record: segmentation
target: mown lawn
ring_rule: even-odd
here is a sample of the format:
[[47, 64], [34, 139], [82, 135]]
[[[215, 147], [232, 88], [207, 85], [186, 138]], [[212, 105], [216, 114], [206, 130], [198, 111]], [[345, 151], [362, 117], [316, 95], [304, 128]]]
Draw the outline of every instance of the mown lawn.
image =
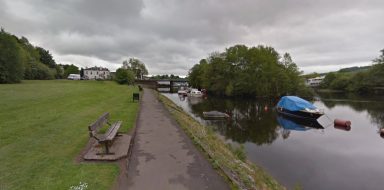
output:
[[132, 103], [132, 91], [138, 92], [138, 89], [124, 85], [118, 85], [110, 81], [66, 81], [51, 80], [53, 81], [24, 81], [20, 84], [0, 84], [0, 189], [67, 189], [82, 182], [88, 183], [88, 189], [109, 189], [117, 176], [119, 170], [117, 165], [112, 163], [83, 163], [79, 164], [74, 161], [76, 157], [86, 145], [89, 138], [87, 130], [87, 126], [95, 120], [104, 112], [109, 111], [112, 121], [123, 120], [123, 125], [120, 131], [127, 131], [133, 127], [138, 109], [138, 102]]

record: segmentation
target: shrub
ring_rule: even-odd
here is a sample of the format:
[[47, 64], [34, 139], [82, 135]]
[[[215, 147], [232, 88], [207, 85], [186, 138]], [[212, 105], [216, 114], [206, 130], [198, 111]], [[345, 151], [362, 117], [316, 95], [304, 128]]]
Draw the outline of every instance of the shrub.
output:
[[23, 78], [24, 69], [20, 53], [20, 47], [18, 46], [16, 38], [8, 34], [1, 30], [0, 35], [0, 83], [16, 83], [20, 82]]

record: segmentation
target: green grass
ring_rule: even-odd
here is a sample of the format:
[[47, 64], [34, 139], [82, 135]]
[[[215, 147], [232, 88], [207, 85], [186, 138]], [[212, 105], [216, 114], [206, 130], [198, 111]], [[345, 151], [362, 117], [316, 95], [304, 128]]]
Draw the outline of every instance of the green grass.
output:
[[138, 108], [138, 102], [132, 103], [132, 92], [138, 92], [138, 89], [124, 85], [118, 85], [110, 81], [59, 81], [24, 81], [20, 84], [6, 84], [0, 85], [0, 189], [67, 189], [82, 182], [88, 183], [88, 189], [110, 189], [119, 171], [117, 164], [109, 163], [76, 163], [75, 158], [85, 146], [89, 138], [87, 126], [99, 117], [103, 112], [110, 112], [111, 121], [122, 120], [124, 124], [119, 131], [126, 132], [134, 125]]

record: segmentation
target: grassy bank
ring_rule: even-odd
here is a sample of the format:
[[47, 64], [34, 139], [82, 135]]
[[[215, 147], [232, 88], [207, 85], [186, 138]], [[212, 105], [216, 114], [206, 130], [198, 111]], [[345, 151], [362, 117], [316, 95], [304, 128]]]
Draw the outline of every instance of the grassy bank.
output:
[[105, 81], [50, 81], [24, 81], [20, 84], [12, 84], [0, 85], [0, 185], [0, 189], [67, 189], [82, 182], [88, 183], [88, 189], [109, 189], [118, 174], [118, 165], [110, 163], [97, 164], [93, 163], [75, 163], [75, 158], [85, 146], [89, 138], [87, 130], [87, 126], [104, 112], [110, 112], [112, 121], [123, 120], [123, 125], [120, 131], [128, 131], [134, 124], [138, 108], [138, 103], [132, 103], [132, 92], [138, 89], [124, 85], [118, 85], [113, 82]]
[[160, 99], [180, 125], [197, 145], [206, 153], [214, 167], [222, 171], [234, 185], [234, 188], [241, 189], [285, 189], [260, 168], [245, 159], [243, 150], [229, 146], [222, 140], [217, 137], [215, 133], [195, 120], [170, 100], [164, 96], [160, 96]]

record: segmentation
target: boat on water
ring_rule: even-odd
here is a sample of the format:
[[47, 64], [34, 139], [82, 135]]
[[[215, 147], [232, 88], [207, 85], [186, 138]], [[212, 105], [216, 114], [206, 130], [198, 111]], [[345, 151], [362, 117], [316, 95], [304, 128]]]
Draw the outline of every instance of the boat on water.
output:
[[222, 112], [216, 111], [210, 111], [208, 112], [203, 112], [203, 114], [204, 118], [211, 119], [216, 119], [227, 118], [231, 117], [227, 114]]
[[187, 95], [188, 94], [188, 90], [186, 88], [182, 87], [178, 90], [177, 94], [178, 93], [180, 95]]
[[195, 97], [203, 97], [203, 93], [200, 91], [196, 89], [191, 89], [191, 90], [188, 94], [188, 96]]
[[323, 115], [325, 115], [323, 111], [319, 109], [309, 102], [299, 97], [295, 96], [285, 96], [281, 98], [276, 107], [277, 112], [288, 116], [307, 120], [316, 120]]

